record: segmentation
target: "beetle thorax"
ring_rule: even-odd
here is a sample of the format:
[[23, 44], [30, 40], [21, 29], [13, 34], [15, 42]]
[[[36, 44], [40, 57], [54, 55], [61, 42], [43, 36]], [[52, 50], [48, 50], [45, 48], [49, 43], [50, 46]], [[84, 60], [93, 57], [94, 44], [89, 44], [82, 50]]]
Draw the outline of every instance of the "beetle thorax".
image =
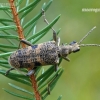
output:
[[64, 46], [65, 45], [61, 45], [60, 48], [59, 55], [63, 57], [65, 57], [69, 54], [72, 53], [72, 46], [68, 45]]

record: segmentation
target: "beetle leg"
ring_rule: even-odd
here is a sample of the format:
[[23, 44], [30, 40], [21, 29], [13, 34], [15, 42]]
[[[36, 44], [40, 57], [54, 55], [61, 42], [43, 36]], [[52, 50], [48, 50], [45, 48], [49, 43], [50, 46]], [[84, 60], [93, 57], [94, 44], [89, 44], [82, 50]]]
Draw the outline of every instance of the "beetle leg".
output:
[[29, 46], [33, 46], [33, 44], [32, 44], [26, 40], [24, 39], [23, 39], [19, 41]]
[[[48, 26], [49, 24], [49, 23], [45, 16], [45, 12], [43, 8], [42, 9], [42, 15], [45, 23], [46, 22]], [[55, 30], [51, 27], [51, 28], [53, 31], [53, 39], [56, 43], [57, 41], [57, 34]]]
[[29, 46], [33, 46], [33, 44], [32, 44], [26, 40], [25, 39], [21, 39], [18, 47], [19, 50], [21, 42]]
[[11, 69], [10, 67], [10, 69], [6, 71], [5, 75], [8, 75], [11, 70], [15, 70], [16, 69], [12, 67]]
[[71, 60], [67, 57], [61, 57], [67, 61], [69, 61]]
[[[50, 86], [55, 80], [58, 75], [58, 73], [49, 83], [47, 89], [49, 96], [50, 94]], [[55, 70], [56, 71], [57, 71], [59, 62], [59, 58], [56, 58], [55, 65], [54, 64]]]
[[58, 75], [58, 74], [50, 81], [52, 82], [49, 82], [47, 89], [49, 96], [50, 94], [50, 85], [54, 82]]
[[56, 44], [57, 42], [57, 46], [61, 45], [60, 44], [60, 38], [58, 36], [57, 40]]
[[59, 62], [59, 58], [57, 58], [55, 62], [57, 64], [54, 65], [55, 69], [55, 73], [57, 71]]
[[50, 84], [49, 83], [47, 89], [49, 96], [50, 94]]
[[55, 72], [56, 72], [58, 68], [58, 64], [57, 64], [53, 67], [55, 67]]

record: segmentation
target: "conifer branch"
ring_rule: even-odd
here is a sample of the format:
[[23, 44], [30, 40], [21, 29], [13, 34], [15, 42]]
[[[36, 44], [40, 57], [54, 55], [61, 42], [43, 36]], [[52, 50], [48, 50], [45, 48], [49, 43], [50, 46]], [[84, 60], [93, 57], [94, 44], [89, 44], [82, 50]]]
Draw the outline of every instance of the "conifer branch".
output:
[[[20, 19], [19, 19], [18, 15], [14, 2], [14, 0], [9, 0], [10, 5], [12, 10], [13, 18], [14, 21], [17, 27], [17, 31], [19, 36], [20, 41], [22, 39], [25, 39], [24, 36], [22, 27], [20, 23]], [[38, 88], [36, 78], [35, 80], [35, 75], [34, 74], [30, 76], [30, 77], [32, 84], [32, 85], [34, 92], [36, 100], [41, 100], [41, 97], [39, 92], [37, 88]], [[22, 47], [24, 48], [27, 46], [23, 43], [22, 42]], [[31, 65], [29, 69], [28, 67], [28, 70], [31, 70]]]

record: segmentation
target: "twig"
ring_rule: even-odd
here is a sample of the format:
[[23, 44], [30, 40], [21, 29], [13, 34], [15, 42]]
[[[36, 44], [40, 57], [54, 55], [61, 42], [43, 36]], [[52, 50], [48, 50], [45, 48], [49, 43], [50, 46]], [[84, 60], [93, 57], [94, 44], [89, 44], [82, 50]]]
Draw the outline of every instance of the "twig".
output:
[[[14, 0], [9, 0], [9, 2], [11, 7], [14, 20], [15, 24], [16, 24], [19, 37], [20, 40], [25, 38], [24, 37], [24, 36], [22, 27], [20, 23], [20, 19], [19, 19], [18, 15], [14, 2]], [[41, 100], [41, 97], [37, 88], [38, 88], [36, 79], [34, 74], [30, 76], [31, 82], [32, 82], [33, 92], [34, 90], [36, 100]], [[22, 47], [24, 48], [27, 46], [23, 43], [22, 42]], [[28, 70], [31, 70], [31, 65], [29, 69], [28, 67]]]

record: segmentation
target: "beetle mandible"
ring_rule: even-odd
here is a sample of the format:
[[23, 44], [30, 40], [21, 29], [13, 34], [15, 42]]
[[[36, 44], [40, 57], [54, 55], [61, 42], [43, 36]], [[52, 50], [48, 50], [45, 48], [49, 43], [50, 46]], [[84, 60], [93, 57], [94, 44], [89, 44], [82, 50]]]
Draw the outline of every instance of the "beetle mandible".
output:
[[[89, 46], [100, 46], [99, 44], [80, 44], [91, 32], [91, 31], [95, 29], [97, 27], [92, 28], [79, 42], [76, 42], [74, 41], [67, 45], [60, 45], [60, 38], [58, 38], [54, 29], [52, 28], [51, 28], [53, 31], [53, 41], [50, 41], [38, 44], [39, 45], [34, 45], [23, 39], [20, 41], [28, 45], [28, 47], [20, 49], [16, 51], [11, 54], [8, 60], [9, 64], [13, 67], [9, 69], [6, 73], [6, 76], [11, 70], [15, 69], [22, 68], [27, 68], [31, 66], [32, 67], [32, 71], [31, 69], [27, 74], [29, 76], [33, 74], [36, 67], [37, 68], [38, 66], [49, 65], [54, 65], [55, 67], [55, 69], [56, 71], [59, 63], [59, 59], [62, 58], [68, 61], [70, 61], [70, 60], [67, 56], [72, 53], [78, 52], [80, 49], [80, 47]], [[42, 15], [44, 19], [44, 21], [48, 24], [50, 23], [46, 20], [44, 11], [42, 8]]]

